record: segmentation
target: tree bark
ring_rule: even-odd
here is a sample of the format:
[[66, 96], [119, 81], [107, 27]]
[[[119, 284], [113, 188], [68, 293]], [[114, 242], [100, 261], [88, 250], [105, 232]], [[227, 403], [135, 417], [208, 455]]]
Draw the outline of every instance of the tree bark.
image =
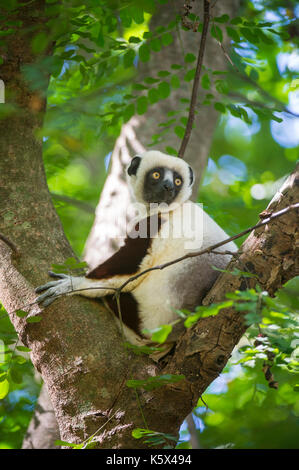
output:
[[[165, 121], [168, 111], [177, 109], [181, 98], [189, 97], [192, 87], [181, 79], [182, 86], [177, 90], [173, 90], [169, 98], [150, 107], [149, 111], [143, 116], [136, 115], [126, 124], [122, 126], [121, 134], [117, 140], [111, 158], [110, 170], [97, 207], [93, 226], [85, 246], [85, 253], [84, 257], [91, 269], [113, 254], [122, 245], [122, 234], [133, 214], [127, 210], [131, 199], [125, 176], [125, 169], [133, 155], [144, 152], [147, 146], [151, 141], [151, 135], [157, 131], [157, 123]], [[218, 113], [211, 107], [201, 109], [197, 118], [186, 156], [188, 161], [195, 170], [196, 178], [192, 199], [196, 199], [199, 184], [206, 164], [214, 130], [218, 119]], [[199, 35], [191, 31], [181, 31], [180, 35], [174, 35], [174, 41], [171, 45], [152, 55], [151, 61], [145, 64], [139, 63], [138, 74], [140, 81], [145, 77], [155, 75], [153, 71], [158, 71], [162, 69], [170, 69], [171, 64], [176, 63], [184, 64], [184, 54], [190, 52], [197, 56], [199, 44]], [[219, 46], [210, 35], [207, 39], [205, 62], [206, 67], [220, 70], [226, 68], [226, 59]], [[184, 1], [175, 2], [176, 11], [172, 11], [168, 5], [160, 7], [158, 13], [154, 15], [151, 21], [151, 28], [167, 25], [174, 18], [174, 14], [182, 11]], [[236, 15], [239, 5], [239, 0], [229, 0], [223, 6], [219, 1], [212, 11], [214, 16], [219, 16], [225, 13], [232, 17]], [[40, 416], [37, 434], [47, 433], [47, 426], [43, 426], [43, 420]], [[172, 132], [171, 139], [171, 146], [179, 148], [179, 138]], [[35, 417], [30, 428], [30, 434], [25, 435], [24, 446], [28, 438], [32, 443], [32, 430], [36, 421]], [[155, 146], [159, 150], [164, 150], [165, 142]], [[197, 5], [197, 13], [202, 16], [201, 5]], [[51, 432], [49, 438], [52, 446], [53, 435]], [[228, 45], [228, 38], [223, 42]], [[217, 92], [213, 91], [217, 97]]]
[[[18, 257], [4, 241], [0, 241], [0, 297], [22, 342], [31, 349], [31, 359], [46, 383], [58, 422], [62, 439], [79, 443], [101, 428], [96, 437], [96, 448], [146, 448], [142, 440], [135, 440], [131, 434], [133, 428], [145, 426], [137, 401], [135, 391], [126, 386], [126, 380], [146, 378], [170, 372], [184, 375], [186, 380], [151, 391], [138, 390], [139, 401], [149, 429], [177, 435], [181, 422], [194, 406], [198, 397], [223, 368], [233, 348], [246, 328], [241, 315], [229, 309], [218, 316], [204, 319], [182, 336], [172, 357], [166, 365], [153, 363], [150, 358], [137, 356], [124, 350], [119, 333], [109, 314], [98, 302], [78, 297], [58, 298], [53, 305], [42, 311], [39, 306], [24, 307], [35, 299], [34, 287], [46, 280], [46, 273], [53, 262], [60, 263], [73, 254], [63, 232], [60, 222], [52, 204], [46, 182], [42, 160], [42, 146], [35, 133], [42, 121], [40, 110], [44, 109], [44, 100], [22, 84], [20, 69], [23, 60], [28, 60], [29, 45], [25, 38], [16, 37], [16, 61], [3, 68], [5, 83], [12, 92], [18, 92], [17, 101], [21, 111], [0, 122], [0, 133], [4, 136], [0, 164], [1, 183], [0, 212], [0, 231], [18, 248]], [[240, 260], [232, 264], [238, 266], [245, 265], [257, 274], [262, 285], [271, 292], [296, 274], [296, 213], [291, 211], [283, 219], [274, 221], [267, 227], [255, 231], [243, 245]], [[281, 208], [298, 199], [298, 169], [267, 209]], [[244, 280], [224, 274], [216, 283], [206, 301], [214, 301], [223, 297], [223, 293], [243, 286]], [[42, 315], [40, 323], [28, 323], [14, 313], [19, 308], [27, 310], [29, 316]], [[31, 106], [38, 99], [41, 107]]]

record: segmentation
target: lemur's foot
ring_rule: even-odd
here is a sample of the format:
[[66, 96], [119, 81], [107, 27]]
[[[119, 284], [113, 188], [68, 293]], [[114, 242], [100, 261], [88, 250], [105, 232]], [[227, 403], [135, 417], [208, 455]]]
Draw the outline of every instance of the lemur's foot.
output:
[[58, 297], [64, 294], [68, 294], [74, 292], [74, 277], [69, 275], [63, 274], [58, 274], [51, 271], [50, 270], [49, 275], [54, 278], [58, 278], [59, 280], [49, 282], [36, 288], [34, 292], [39, 293], [45, 291], [44, 293], [36, 298], [35, 301], [45, 307], [49, 305]]

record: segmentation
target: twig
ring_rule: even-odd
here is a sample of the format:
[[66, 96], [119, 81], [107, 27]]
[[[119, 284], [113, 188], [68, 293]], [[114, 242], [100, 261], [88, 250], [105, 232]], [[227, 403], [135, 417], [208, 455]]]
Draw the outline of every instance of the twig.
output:
[[89, 443], [95, 435], [107, 425], [109, 421], [115, 417], [115, 416], [119, 411], [120, 410], [116, 410], [114, 414], [110, 417], [109, 417], [107, 421], [102, 425], [90, 436], [81, 443], [83, 445], [83, 449]]
[[94, 214], [95, 210], [95, 209], [92, 205], [80, 200], [64, 195], [51, 192], [50, 195], [51, 193], [52, 198], [56, 200], [61, 201], [79, 208], [89, 213], [90, 213]]
[[178, 157], [183, 158], [188, 143], [191, 135], [193, 123], [195, 118], [195, 111], [198, 93], [199, 84], [199, 80], [202, 68], [204, 54], [206, 41], [208, 30], [210, 18], [210, 0], [204, 0], [204, 9], [203, 30], [201, 36], [200, 46], [198, 56], [196, 70], [193, 85], [190, 104], [189, 114], [184, 136], [182, 140], [180, 148], [178, 152]]
[[292, 210], [299, 208], [299, 202], [287, 207], [277, 212], [273, 213], [255, 225], [243, 231], [238, 234], [228, 238], [204, 249], [199, 251], [187, 253], [186, 255], [163, 264], [154, 266], [143, 271], [130, 278], [125, 282], [118, 288], [118, 293], [126, 286], [131, 282], [135, 280], [141, 276], [155, 270], [160, 270], [184, 260], [190, 258], [202, 255], [206, 253], [210, 253], [217, 248], [237, 239], [251, 232], [256, 229], [261, 227], [273, 221], [273, 220], [286, 214]]
[[20, 253], [18, 249], [14, 243], [1, 233], [0, 234], [0, 239], [8, 246], [9, 246], [16, 256], [19, 256]]
[[220, 251], [212, 250], [211, 251], [212, 254], [221, 255], [227, 255], [236, 256], [237, 253], [236, 252], [232, 252], [228, 250], [224, 251]]
[[[272, 112], [278, 112], [278, 109], [274, 109], [268, 106], [264, 103], [259, 101], [249, 99], [240, 93], [231, 92], [227, 95], [232, 98], [238, 99], [238, 102], [242, 101], [250, 105], [258, 107], [264, 109], [266, 109]], [[299, 114], [297, 114], [289, 110], [285, 107], [283, 103], [280, 103], [281, 109], [279, 112], [283, 112], [289, 114], [294, 117], [299, 117]], [[268, 95], [268, 99], [272, 98]], [[279, 105], [279, 103], [277, 100], [277, 105]]]
[[[258, 83], [253, 80], [247, 75], [241, 71], [235, 63], [234, 63], [224, 47], [222, 42], [215, 38], [217, 43], [221, 49], [225, 57], [232, 67], [237, 73], [241, 80], [248, 83], [254, 87], [265, 99], [270, 100], [278, 106], [282, 107], [282, 110], [278, 112], [284, 112], [289, 114], [294, 117], [298, 117], [298, 115], [287, 108], [284, 103], [283, 103], [261, 87]], [[277, 110], [272, 110], [262, 103], [252, 101], [246, 98], [242, 95], [239, 95], [242, 99], [247, 101], [249, 103], [260, 107], [264, 107], [271, 110], [272, 112]], [[234, 94], [230, 92], [230, 96], [234, 96]]]
[[[58, 294], [52, 297], [56, 298], [75, 292], [81, 292], [90, 290], [107, 289], [115, 291], [115, 295], [117, 299], [122, 290], [130, 283], [143, 275], [155, 270], [161, 270], [186, 259], [202, 255], [208, 253], [220, 254], [219, 252], [215, 252], [216, 249], [249, 233], [261, 227], [286, 214], [292, 210], [299, 209], [299, 202], [286, 207], [286, 208], [271, 214], [255, 225], [233, 236], [199, 251], [189, 253], [179, 258], [175, 259], [163, 264], [154, 266], [143, 271], [131, 277], [118, 288], [103, 286], [92, 287], [80, 289], [76, 289], [65, 293]], [[38, 302], [35, 301], [22, 307], [24, 309], [34, 305]], [[236, 253], [232, 253], [228, 250], [227, 254], [237, 255]], [[9, 315], [13, 313], [18, 309], [6, 313]], [[118, 311], [121, 308], [118, 304]], [[221, 254], [224, 254], [222, 251]], [[120, 310], [119, 314], [121, 315]]]

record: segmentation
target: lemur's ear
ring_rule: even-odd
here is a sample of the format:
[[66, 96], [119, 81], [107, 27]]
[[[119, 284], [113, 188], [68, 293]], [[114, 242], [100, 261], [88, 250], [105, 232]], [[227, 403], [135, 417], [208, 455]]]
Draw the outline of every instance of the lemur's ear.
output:
[[194, 174], [192, 169], [189, 165], [190, 182], [189, 184], [191, 187], [194, 181]]
[[141, 157], [139, 156], [135, 156], [132, 160], [127, 170], [129, 176], [136, 175], [137, 171], [141, 161]]

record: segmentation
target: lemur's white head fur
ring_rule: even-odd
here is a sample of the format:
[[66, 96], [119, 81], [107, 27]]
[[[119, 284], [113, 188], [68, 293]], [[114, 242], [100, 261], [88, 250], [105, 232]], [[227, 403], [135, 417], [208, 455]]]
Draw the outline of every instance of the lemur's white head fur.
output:
[[190, 166], [182, 159], [165, 154], [159, 151], [151, 150], [144, 153], [133, 158], [127, 170], [129, 177], [128, 181], [137, 202], [144, 204], [145, 203], [144, 196], [144, 184], [146, 175], [153, 169], [158, 167], [168, 169], [176, 172], [182, 177], [182, 185], [172, 204], [171, 203], [168, 210], [171, 210], [172, 205], [182, 204], [190, 198], [194, 179], [193, 176], [193, 172]]

